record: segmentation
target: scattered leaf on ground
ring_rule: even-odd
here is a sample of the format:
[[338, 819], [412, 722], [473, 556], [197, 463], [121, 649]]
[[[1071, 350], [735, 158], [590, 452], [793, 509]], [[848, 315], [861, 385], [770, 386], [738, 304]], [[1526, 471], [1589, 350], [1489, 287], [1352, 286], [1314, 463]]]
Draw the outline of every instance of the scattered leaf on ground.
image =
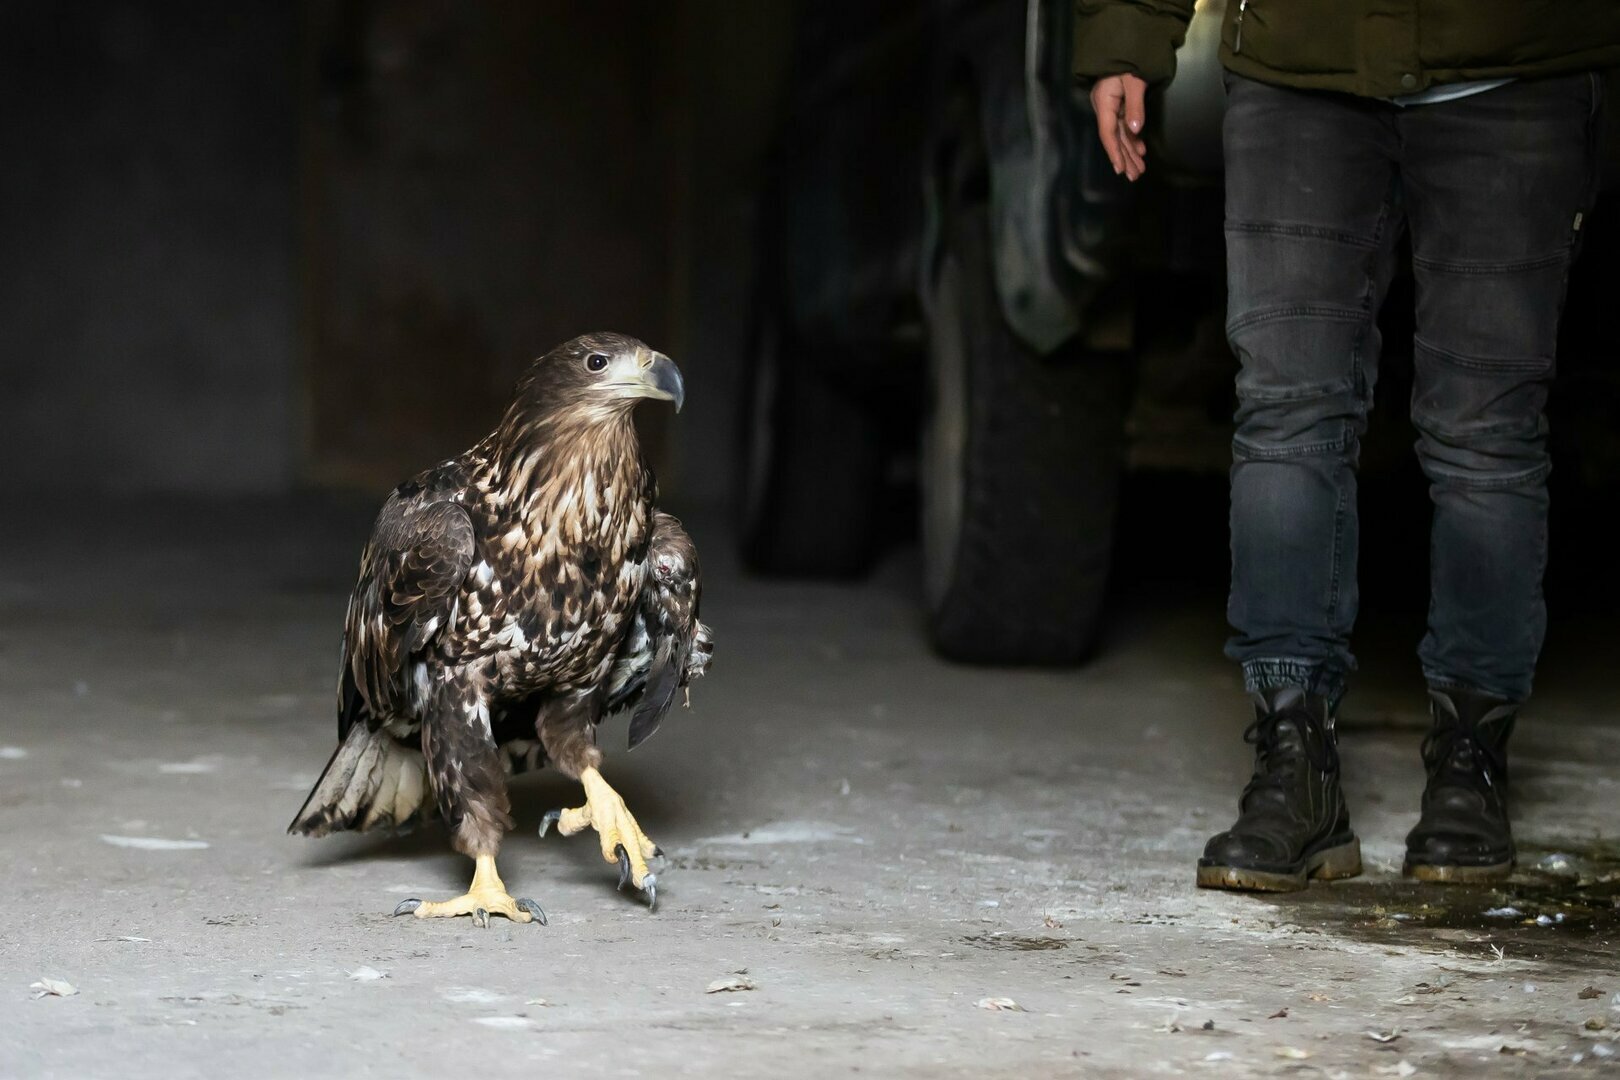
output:
[[1607, 1022], [1605, 1018], [1600, 1016], [1593, 1016], [1585, 1020], [1583, 1025], [1586, 1030], [1593, 1031], [1600, 1031], [1605, 1030], [1607, 1026]]
[[1266, 1018], [1271, 1019], [1276, 1019], [1287, 1018], [1289, 1014], [1289, 1011], [1287, 1007], [1283, 1007]]
[[991, 1011], [1007, 1011], [1022, 1012], [1026, 1010], [1012, 999], [1004, 997], [984, 997], [975, 1002], [975, 1007]]
[[530, 1006], [545, 1007], [551, 1007], [552, 1003], [548, 999], [536, 997], [525, 1000], [525, 1004]]
[[1307, 1000], [1319, 1003], [1331, 1002], [1334, 1000], [1330, 995], [1319, 992], [1313, 992], [1307, 995]]
[[48, 996], [63, 997], [73, 996], [79, 993], [78, 989], [72, 984], [66, 981], [52, 978], [43, 978], [32, 984], [29, 988], [36, 991], [35, 998], [43, 998]]
[[734, 974], [717, 979], [708, 984], [704, 993], [711, 994], [729, 992], [751, 991], [757, 988], [755, 983], [744, 977]]
[[1275, 1048], [1274, 1052], [1277, 1057], [1294, 1060], [1304, 1060], [1311, 1056], [1310, 1052], [1300, 1048], [1291, 1046], [1280, 1046]]
[[1386, 1032], [1381, 1032], [1374, 1030], [1367, 1030], [1365, 1033], [1367, 1037], [1377, 1042], [1384, 1044], [1392, 1043], [1400, 1038], [1400, 1030], [1396, 1028]]
[[1578, 997], [1583, 1000], [1591, 1000], [1604, 996], [1604, 991], [1594, 986], [1587, 986], [1579, 992]]

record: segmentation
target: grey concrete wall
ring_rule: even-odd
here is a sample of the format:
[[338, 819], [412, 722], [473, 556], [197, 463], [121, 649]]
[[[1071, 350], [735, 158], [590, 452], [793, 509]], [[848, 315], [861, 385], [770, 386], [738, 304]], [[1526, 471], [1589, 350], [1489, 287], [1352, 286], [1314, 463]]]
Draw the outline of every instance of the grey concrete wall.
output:
[[73, 489], [255, 491], [286, 487], [294, 475], [293, 104], [294, 20], [289, 6], [274, 0], [135, 2], [76, 0], [64, 3], [7, 4], [0, 18], [0, 442], [9, 463], [31, 460], [49, 468], [24, 472]]

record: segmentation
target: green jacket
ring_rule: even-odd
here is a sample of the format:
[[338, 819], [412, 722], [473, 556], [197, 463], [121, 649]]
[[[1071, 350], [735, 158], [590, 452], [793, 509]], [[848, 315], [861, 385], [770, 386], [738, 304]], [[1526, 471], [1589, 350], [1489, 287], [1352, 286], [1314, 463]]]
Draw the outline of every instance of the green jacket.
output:
[[[1232, 73], [1273, 84], [1387, 98], [1420, 91], [1433, 85], [1497, 77], [1537, 77], [1620, 65], [1620, 0], [1227, 0], [1220, 60]], [[1168, 80], [1175, 72], [1175, 49], [1182, 43], [1196, 0], [1076, 0], [1074, 70], [1082, 79], [1131, 72], [1151, 81]]]

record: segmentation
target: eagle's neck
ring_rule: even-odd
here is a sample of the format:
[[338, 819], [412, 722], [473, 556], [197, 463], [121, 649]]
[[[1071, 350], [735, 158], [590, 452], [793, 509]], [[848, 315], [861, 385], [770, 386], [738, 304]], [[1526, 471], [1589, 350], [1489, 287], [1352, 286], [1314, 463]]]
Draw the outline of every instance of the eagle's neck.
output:
[[498, 429], [488, 442], [488, 489], [498, 513], [532, 536], [560, 530], [575, 542], [594, 540], [625, 529], [633, 518], [645, 518], [646, 508], [642, 507], [645, 467], [629, 411], [584, 422], [572, 417], [552, 417], [528, 423], [520, 431]]

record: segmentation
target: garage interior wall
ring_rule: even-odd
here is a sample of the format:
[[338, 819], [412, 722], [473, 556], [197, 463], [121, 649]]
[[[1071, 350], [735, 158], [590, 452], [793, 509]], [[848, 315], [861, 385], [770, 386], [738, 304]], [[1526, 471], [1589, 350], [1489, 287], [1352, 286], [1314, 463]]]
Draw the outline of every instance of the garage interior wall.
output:
[[779, 100], [791, 12], [789, 5], [277, 2], [147, 4], [78, 0], [58, 5], [11, 5], [0, 19], [0, 204], [5, 210], [0, 299], [0, 445], [52, 465], [25, 478], [70, 491], [269, 494], [309, 486], [378, 490], [474, 440], [492, 425], [522, 364], [552, 345], [585, 330], [612, 328], [639, 336], [676, 357], [688, 375], [689, 410], [677, 420], [643, 410], [666, 495], [689, 504], [720, 503], [726, 496], [752, 256], [753, 192]]

